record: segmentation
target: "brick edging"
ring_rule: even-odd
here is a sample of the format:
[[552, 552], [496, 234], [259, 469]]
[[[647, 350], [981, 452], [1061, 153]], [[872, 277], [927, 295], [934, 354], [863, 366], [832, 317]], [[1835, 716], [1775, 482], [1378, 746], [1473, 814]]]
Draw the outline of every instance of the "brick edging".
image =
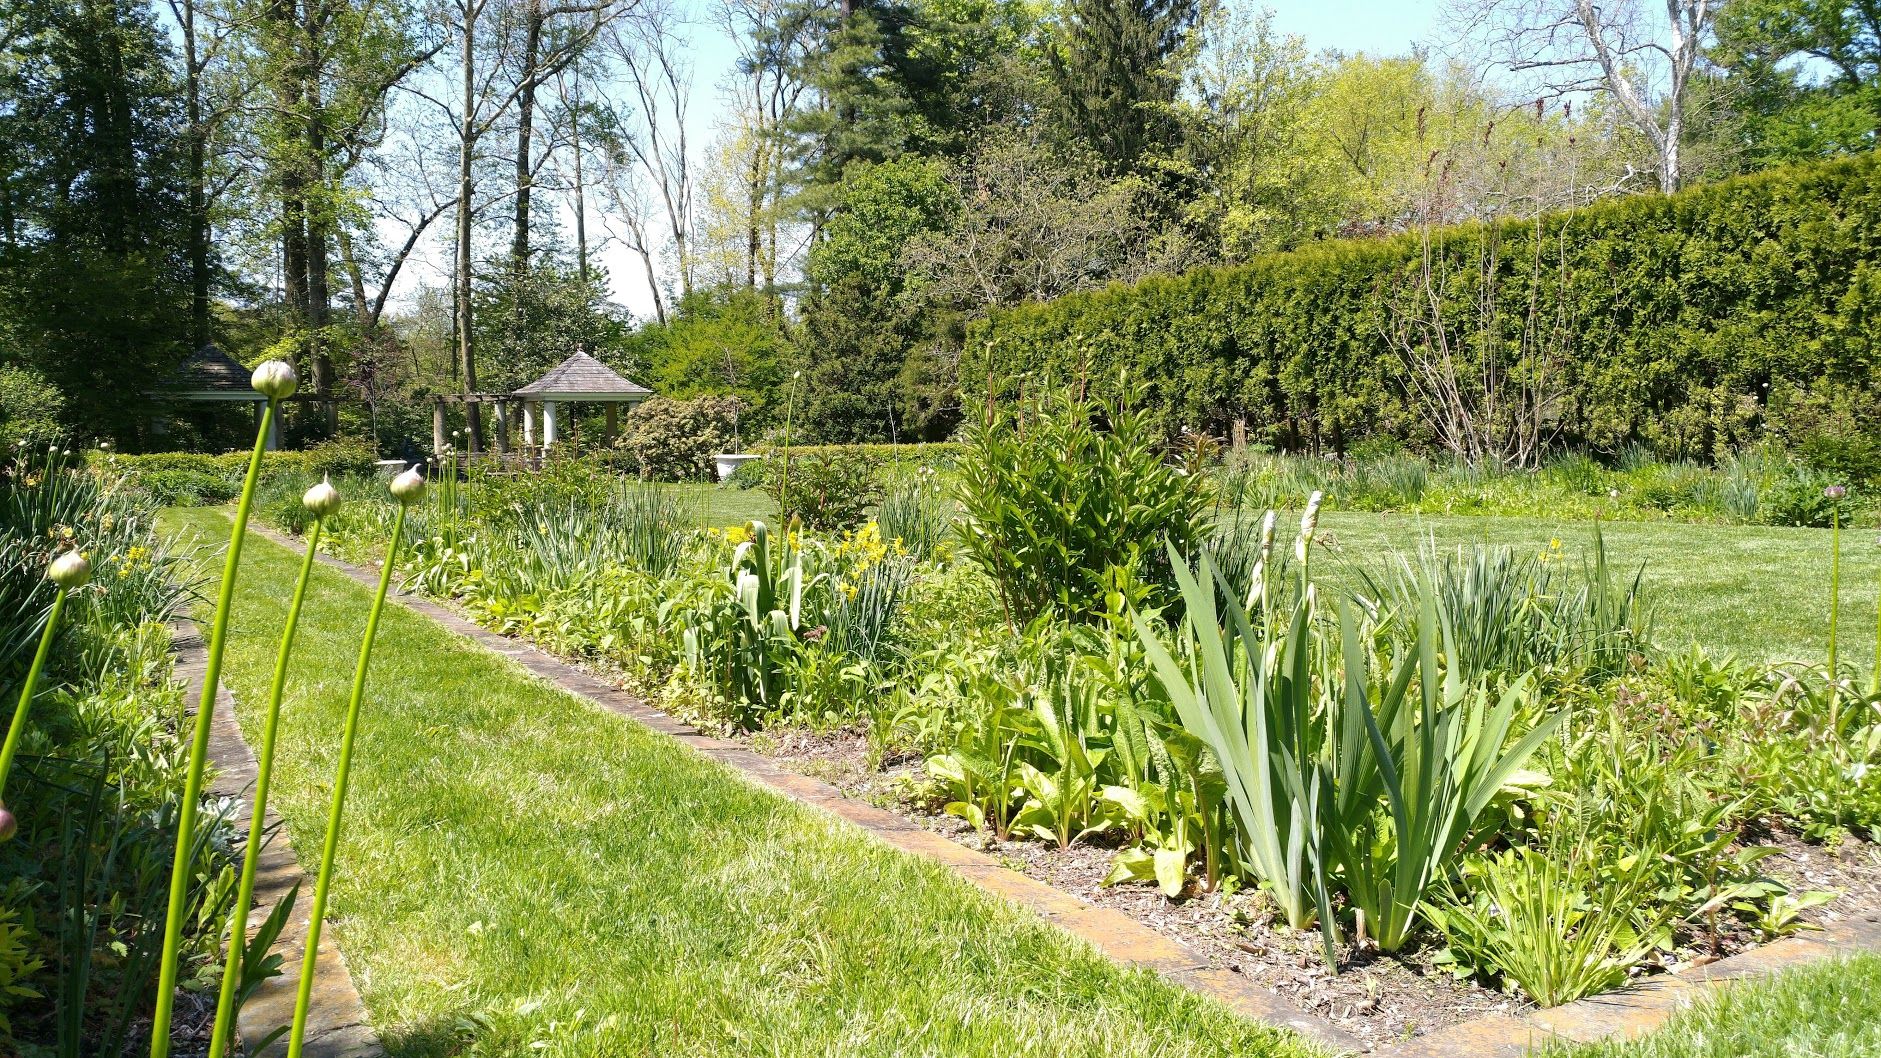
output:
[[[428, 597], [399, 593], [398, 603], [499, 654], [564, 690], [662, 733], [772, 790], [845, 819], [893, 847], [943, 865], [984, 890], [1029, 909], [1089, 943], [1120, 964], [1146, 967], [1185, 987], [1212, 997], [1245, 1017], [1294, 1031], [1337, 1052], [1366, 1052], [1363, 1041], [1326, 1019], [1301, 1011], [1288, 1000], [1238, 972], [1210, 967], [1199, 952], [1112, 909], [1104, 908], [1001, 865], [999, 861], [918, 826], [903, 817], [851, 798], [833, 785], [787, 769], [745, 746], [710, 736], [581, 669], [520, 640], [491, 631]], [[1725, 984], [1857, 951], [1881, 949], [1881, 916], [1843, 920], [1816, 932], [1783, 939], [1720, 961], [1675, 973], [1643, 978], [1626, 988], [1520, 1016], [1496, 1014], [1456, 1024], [1412, 1040], [1379, 1046], [1373, 1053], [1390, 1058], [1519, 1058], [1548, 1041], [1588, 1042], [1615, 1034], [1629, 1038], [1658, 1027], [1671, 1015]], [[321, 553], [319, 561], [365, 586], [376, 587], [378, 573]], [[298, 543], [269, 527], [251, 527], [276, 544], [294, 549]]]
[[[297, 884], [302, 890], [274, 947], [284, 956], [281, 974], [265, 981], [238, 1011], [236, 1027], [242, 1040], [259, 1040], [291, 1022], [308, 926], [312, 884], [302, 870], [280, 818], [270, 806], [264, 818], [273, 835], [259, 854], [252, 909], [247, 925], [249, 932], [260, 926]], [[303, 1058], [383, 1058], [384, 1052], [329, 928], [322, 933], [316, 965], [318, 977], [309, 1010], [308, 1028], [302, 1052]], [[233, 821], [237, 833], [245, 836], [252, 811], [251, 793], [258, 776], [258, 765], [239, 728], [233, 695], [221, 684], [217, 686], [208, 756], [215, 772], [209, 790], [240, 805]], [[186, 702], [192, 715], [201, 699], [208, 653], [195, 623], [180, 618], [170, 624], [176, 674], [187, 679]], [[286, 1053], [285, 1034], [258, 1054], [272, 1058]]]

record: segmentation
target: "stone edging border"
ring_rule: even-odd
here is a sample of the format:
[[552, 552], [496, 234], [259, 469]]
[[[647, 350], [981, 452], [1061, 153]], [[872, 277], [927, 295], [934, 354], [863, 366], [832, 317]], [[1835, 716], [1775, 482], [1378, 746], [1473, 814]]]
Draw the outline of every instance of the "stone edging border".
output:
[[[255, 930], [298, 883], [302, 891], [275, 945], [284, 956], [281, 974], [266, 981], [238, 1012], [237, 1030], [244, 1040], [258, 1040], [291, 1022], [309, 918], [312, 884], [302, 871], [279, 815], [270, 807], [265, 817], [274, 834], [258, 856], [254, 905], [247, 926]], [[383, 1050], [329, 929], [322, 932], [317, 963], [318, 979], [312, 995], [307, 1033], [302, 1052], [304, 1058], [383, 1058]], [[233, 822], [244, 835], [252, 812], [251, 793], [259, 773], [256, 759], [245, 741], [235, 715], [235, 700], [225, 685], [217, 685], [209, 753], [215, 774], [209, 790], [241, 805]], [[181, 618], [170, 625], [176, 674], [187, 681], [186, 700], [192, 714], [201, 698], [207, 663], [206, 646], [194, 622]], [[272, 1057], [286, 1053], [284, 1036], [259, 1054]]]
[[[1293, 1031], [1336, 1052], [1365, 1052], [1364, 1043], [1328, 1020], [1299, 1010], [1283, 997], [1235, 971], [1213, 968], [1194, 950], [1114, 910], [1102, 908], [1043, 883], [894, 814], [846, 796], [835, 786], [784, 768], [747, 747], [710, 736], [581, 669], [520, 640], [491, 631], [431, 599], [399, 591], [398, 603], [493, 651], [505, 655], [549, 683], [668, 736], [765, 787], [849, 821], [893, 847], [943, 865], [980, 888], [1033, 911], [1090, 944], [1117, 963], [1151, 969], [1178, 984], [1215, 999], [1246, 1018]], [[1821, 931], [1780, 940], [1705, 966], [1644, 979], [1623, 989], [1517, 1017], [1498, 1014], [1463, 1022], [1410, 1041], [1384, 1045], [1370, 1052], [1388, 1058], [1520, 1058], [1545, 1042], [1588, 1042], [1615, 1035], [1631, 1038], [1654, 1028], [1716, 987], [1845, 954], [1881, 948], [1881, 916], [1835, 922]], [[376, 587], [378, 573], [322, 553], [318, 561], [366, 587]], [[250, 526], [258, 534], [291, 550], [299, 544], [270, 527]]]

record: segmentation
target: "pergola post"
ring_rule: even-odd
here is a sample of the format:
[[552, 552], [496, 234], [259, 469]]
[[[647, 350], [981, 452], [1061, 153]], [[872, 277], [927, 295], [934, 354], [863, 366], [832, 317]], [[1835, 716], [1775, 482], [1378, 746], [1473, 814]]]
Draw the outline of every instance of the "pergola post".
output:
[[433, 453], [441, 462], [445, 446], [445, 428], [446, 420], [444, 403], [442, 399], [434, 399], [433, 410]]
[[494, 404], [495, 427], [494, 434], [494, 443], [495, 451], [499, 458], [507, 456], [509, 449], [509, 419], [507, 411], [507, 401], [499, 398]]
[[618, 402], [608, 402], [605, 406], [605, 441], [610, 447], [616, 439], [618, 428]]
[[542, 446], [545, 451], [556, 443], [557, 435], [557, 402], [545, 400], [542, 404], [544, 421]]
[[523, 418], [523, 441], [525, 448], [533, 452], [536, 446], [535, 409], [535, 402], [523, 401], [521, 405]]

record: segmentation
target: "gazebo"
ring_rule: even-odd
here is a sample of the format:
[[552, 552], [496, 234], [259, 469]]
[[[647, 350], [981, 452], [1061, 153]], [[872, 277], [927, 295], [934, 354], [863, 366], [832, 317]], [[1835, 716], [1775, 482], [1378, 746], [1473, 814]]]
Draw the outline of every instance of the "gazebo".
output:
[[[173, 374], [148, 393], [153, 399], [171, 403], [248, 403], [257, 427], [266, 398], [252, 388], [250, 371], [214, 344], [205, 344], [188, 357]], [[271, 421], [266, 446], [269, 451], [279, 448], [279, 417]], [[156, 432], [162, 432], [163, 427], [160, 419], [155, 427]]]
[[575, 402], [604, 404], [606, 417], [606, 437], [611, 440], [618, 429], [618, 409], [622, 404], [630, 407], [648, 398], [653, 392], [615, 373], [583, 350], [578, 350], [540, 378], [512, 392], [510, 398], [521, 403], [523, 412], [523, 433], [525, 447], [533, 449], [537, 444], [536, 418], [539, 408], [541, 421], [540, 448], [545, 451], [554, 445], [558, 437], [558, 404]]

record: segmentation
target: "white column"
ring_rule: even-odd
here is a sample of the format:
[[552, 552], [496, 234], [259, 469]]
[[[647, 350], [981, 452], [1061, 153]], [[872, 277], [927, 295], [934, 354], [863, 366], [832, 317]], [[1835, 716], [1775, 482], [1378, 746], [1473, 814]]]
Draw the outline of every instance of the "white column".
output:
[[535, 445], [535, 422], [534, 403], [526, 401], [522, 403], [523, 417], [523, 435], [525, 448], [533, 449]]
[[277, 405], [275, 414], [269, 418], [269, 425], [268, 434], [265, 445], [265, 451], [278, 451], [280, 447], [280, 420], [284, 410], [283, 406]]
[[543, 402], [544, 432], [543, 447], [547, 449], [553, 445], [557, 438], [557, 403], [549, 401]]

